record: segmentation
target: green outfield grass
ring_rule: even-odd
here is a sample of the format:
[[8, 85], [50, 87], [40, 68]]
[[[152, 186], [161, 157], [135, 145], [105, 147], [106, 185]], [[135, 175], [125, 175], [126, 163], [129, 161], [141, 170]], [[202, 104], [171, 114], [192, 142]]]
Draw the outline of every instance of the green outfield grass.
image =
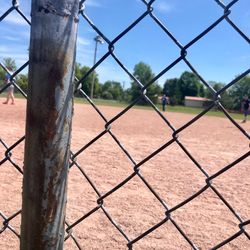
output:
[[[166, 109], [166, 112], [176, 112], [181, 113], [192, 114], [196, 115], [202, 112], [204, 110], [200, 108], [196, 108], [181, 106], [172, 106], [168, 105]], [[128, 106], [128, 103], [121, 102], [112, 100], [94, 99], [94, 103], [97, 105], [111, 106], [118, 107], [124, 107]], [[211, 116], [221, 117], [225, 117], [224, 113], [220, 111], [212, 109], [207, 113], [206, 114], [206, 115]], [[229, 112], [231, 117], [235, 119], [241, 120], [243, 118], [242, 114]], [[83, 103], [88, 104], [88, 100], [81, 98], [76, 98], [74, 99], [76, 103]], [[148, 110], [153, 108], [150, 106], [135, 105], [134, 108], [142, 109], [146, 109]], [[161, 106], [159, 103], [157, 106], [159, 110], [161, 110]]]

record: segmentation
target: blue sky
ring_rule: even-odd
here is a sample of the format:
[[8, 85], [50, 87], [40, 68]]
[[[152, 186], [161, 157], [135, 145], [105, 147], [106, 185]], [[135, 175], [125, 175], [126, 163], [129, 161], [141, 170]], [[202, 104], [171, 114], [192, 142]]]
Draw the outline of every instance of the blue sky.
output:
[[[228, 83], [237, 75], [248, 69], [250, 64], [250, 48], [248, 43], [224, 20], [206, 36], [188, 49], [187, 58], [204, 79]], [[155, 74], [159, 73], [180, 55], [180, 50], [148, 15], [134, 28], [119, 41], [115, 45], [115, 53], [128, 69], [132, 72], [135, 64], [142, 61], [150, 65]], [[224, 14], [223, 9], [213, 0], [156, 0], [153, 6], [153, 12], [176, 38], [184, 46]], [[85, 13], [110, 41], [112, 40], [136, 19], [146, 11], [146, 7], [141, 0], [85, 0]], [[0, 43], [0, 61], [5, 57], [13, 57], [19, 66], [28, 60], [29, 34], [30, 28], [15, 11], [0, 23], [1, 38]], [[77, 61], [83, 65], [92, 66], [94, 53], [94, 38], [96, 33], [83, 18], [80, 18], [77, 47]], [[130, 79], [115, 62], [112, 58], [108, 57], [97, 69], [100, 81], [113, 80], [120, 81], [126, 87], [130, 87]], [[249, 37], [250, 31], [250, 0], [239, 0], [231, 9], [230, 19]], [[180, 62], [158, 80], [162, 86], [166, 79], [180, 76], [182, 72], [189, 69], [184, 62]], [[31, 0], [20, 0], [20, 8], [30, 19], [30, 10]], [[0, 16], [10, 7], [12, 1], [0, 0]], [[97, 60], [101, 58], [108, 50], [107, 44], [98, 45]], [[232, 1], [224, 0], [225, 5]]]

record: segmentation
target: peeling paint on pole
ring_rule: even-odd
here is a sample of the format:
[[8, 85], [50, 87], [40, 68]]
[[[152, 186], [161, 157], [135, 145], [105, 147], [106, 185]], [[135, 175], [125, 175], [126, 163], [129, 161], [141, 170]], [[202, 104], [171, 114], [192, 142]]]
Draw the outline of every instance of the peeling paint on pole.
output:
[[49, 1], [41, 0], [32, 0], [32, 17], [30, 51], [29, 84], [27, 107], [25, 152], [24, 168], [23, 197], [21, 231], [21, 250], [59, 249], [63, 249], [66, 197], [67, 179], [69, 160], [69, 152], [71, 133], [73, 92], [73, 76], [74, 72], [76, 37], [78, 20], [79, 0], [73, 0]]

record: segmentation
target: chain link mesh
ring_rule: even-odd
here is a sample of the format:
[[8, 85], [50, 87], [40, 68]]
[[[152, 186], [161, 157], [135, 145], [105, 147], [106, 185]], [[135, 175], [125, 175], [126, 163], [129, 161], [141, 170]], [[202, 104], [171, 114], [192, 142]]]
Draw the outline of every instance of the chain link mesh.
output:
[[[248, 69], [218, 91], [217, 91], [206, 81], [202, 77], [192, 64], [187, 58], [188, 50], [195, 44], [204, 37], [223, 21], [227, 22], [228, 26], [235, 30], [242, 39], [249, 45], [250, 39], [229, 17], [233, 11], [234, 5], [241, 0], [230, 1], [226, 4], [219, 0], [212, 1], [221, 9], [221, 16], [209, 26], [185, 45], [181, 44], [162, 21], [157, 17], [154, 11], [153, 6], [157, 0], [148, 1], [144, 0], [138, 1], [138, 4], [144, 5], [145, 11], [142, 15], [138, 16], [132, 23], [112, 40], [109, 39], [99, 27], [95, 25], [95, 20], [88, 17], [84, 4], [89, 1], [80, 1], [79, 14], [97, 34], [101, 36], [108, 45], [108, 50], [95, 64], [82, 79], [75, 79], [77, 88], [76, 92], [86, 99], [93, 108], [97, 115], [102, 119], [105, 124], [105, 128], [95, 137], [85, 144], [80, 146], [75, 152], [71, 152], [70, 169], [70, 173], [74, 169], [79, 170], [84, 180], [94, 192], [97, 197], [95, 206], [71, 223], [66, 222], [66, 234], [65, 241], [72, 239], [77, 249], [83, 249], [73, 232], [76, 227], [88, 218], [100, 211], [106, 216], [109, 221], [124, 239], [127, 243], [127, 248], [132, 249], [135, 243], [139, 241], [168, 222], [172, 224], [180, 235], [188, 244], [193, 249], [200, 249], [186, 232], [174, 218], [173, 213], [203, 194], [208, 190], [212, 191], [234, 217], [238, 222], [238, 230], [211, 248], [218, 249], [242, 235], [249, 241], [250, 237], [246, 226], [250, 224], [250, 219], [242, 219], [238, 212], [213, 183], [215, 179], [221, 176], [230, 169], [235, 168], [238, 164], [249, 156], [249, 151], [242, 155], [237, 159], [224, 166], [214, 174], [210, 175], [183, 143], [179, 137], [180, 133], [192, 126], [212, 109], [217, 106], [225, 115], [231, 123], [245, 138], [249, 140], [250, 136], [231, 116], [223, 106], [220, 101], [220, 95], [224, 93], [227, 89], [234, 85], [242, 78], [250, 73], [250, 69]], [[159, 110], [148, 97], [146, 91], [149, 86], [159, 79], [167, 72], [180, 62], [184, 62], [189, 68], [213, 94], [213, 101], [210, 106], [180, 127], [176, 129], [173, 125]], [[150, 81], [144, 84], [140, 82], [136, 78], [124, 64], [115, 53], [115, 46], [125, 35], [136, 27], [145, 17], [149, 17], [179, 49], [180, 55], [159, 73]], [[175, 144], [184, 152], [184, 154], [189, 158], [204, 177], [204, 185], [197, 191], [184, 200], [171, 207], [164, 200], [147, 179], [141, 174], [141, 167], [165, 149]], [[144, 99], [152, 108], [158, 116], [172, 132], [172, 138], [166, 142], [153, 152], [137, 162], [129, 151], [121, 142], [111, 127], [117, 120], [126, 115], [141, 99]], [[120, 190], [125, 185], [138, 177], [148, 191], [152, 194], [162, 207], [165, 212], [164, 218], [137, 236], [133, 238], [126, 232], [125, 227], [117, 223], [115, 218], [109, 210], [108, 206], [105, 205], [105, 201]], [[140, 89], [140, 95], [119, 113], [109, 119], [105, 115], [81, 88], [86, 78], [92, 74], [106, 59], [110, 57], [114, 59], [119, 67], [136, 83]], [[127, 173], [127, 177], [105, 193], [101, 192], [98, 187], [84, 169], [84, 165], [77, 158], [106, 135], [109, 135], [113, 140], [132, 165], [131, 173]], [[18, 138], [14, 144], [8, 145], [4, 134], [0, 133], [0, 140], [1, 152], [5, 152], [0, 160], [0, 175], [6, 167], [16, 169], [15, 174], [21, 176], [23, 167], [22, 164], [18, 163], [14, 160], [13, 156], [20, 145], [22, 146], [26, 136]], [[5, 202], [1, 202], [0, 209], [0, 221], [2, 221], [2, 226], [0, 226], [0, 236], [8, 231], [18, 238], [20, 238], [20, 232], [18, 223], [12, 223], [21, 214], [21, 210], [16, 209], [16, 211], [5, 214], [2, 211]], [[29, 25], [31, 25], [29, 18], [23, 14], [21, 6], [22, 1], [12, 1], [12, 4], [0, 18], [0, 24], [9, 15], [14, 13], [22, 18]], [[3, 93], [10, 85], [14, 85], [16, 91], [26, 98], [26, 94], [19, 85], [15, 78], [22, 71], [29, 66], [27, 61], [11, 75], [11, 81], [0, 89], [0, 93]], [[5, 65], [1, 62], [1, 66], [4, 71], [9, 72]]]

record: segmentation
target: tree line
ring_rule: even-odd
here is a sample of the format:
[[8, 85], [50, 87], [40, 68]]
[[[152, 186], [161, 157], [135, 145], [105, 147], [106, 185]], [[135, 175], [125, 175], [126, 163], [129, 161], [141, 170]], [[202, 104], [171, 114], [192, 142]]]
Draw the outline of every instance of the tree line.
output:
[[[146, 95], [155, 104], [159, 101], [161, 96], [164, 94], [168, 95], [170, 105], [184, 105], [185, 96], [204, 97], [210, 99], [214, 99], [213, 91], [206, 87], [196, 75], [192, 72], [184, 71], [179, 78], [175, 78], [167, 79], [161, 87], [156, 80], [154, 82], [155, 75], [149, 65], [143, 62], [140, 62], [134, 66], [133, 73], [134, 78], [131, 81], [130, 87], [125, 89], [120, 82], [111, 80], [101, 83], [100, 82], [97, 74], [94, 72], [88, 75], [81, 87], [84, 92], [88, 95], [90, 95], [91, 89], [91, 85], [94, 84], [94, 93], [93, 97], [96, 98], [126, 102], [131, 102], [137, 99], [137, 103], [143, 105], [147, 104], [146, 100], [143, 97], [141, 89], [145, 85], [149, 84], [146, 89]], [[240, 108], [242, 99], [244, 95], [248, 95], [250, 98], [250, 75], [247, 75], [240, 80], [230, 88], [225, 90], [220, 96], [222, 105], [226, 108], [232, 110], [239, 110]], [[77, 63], [75, 64], [75, 76], [79, 79], [83, 78], [91, 68]], [[28, 78], [27, 74], [19, 74], [16, 79], [20, 87], [25, 91], [27, 91], [28, 82]], [[4, 65], [11, 67], [13, 72], [16, 70], [16, 64], [14, 60], [10, 58], [3, 59]], [[226, 85], [223, 83], [213, 81], [209, 81], [210, 86], [212, 86], [214, 90], [218, 91]], [[4, 70], [0, 66], [0, 83], [2, 86], [5, 75]]]

